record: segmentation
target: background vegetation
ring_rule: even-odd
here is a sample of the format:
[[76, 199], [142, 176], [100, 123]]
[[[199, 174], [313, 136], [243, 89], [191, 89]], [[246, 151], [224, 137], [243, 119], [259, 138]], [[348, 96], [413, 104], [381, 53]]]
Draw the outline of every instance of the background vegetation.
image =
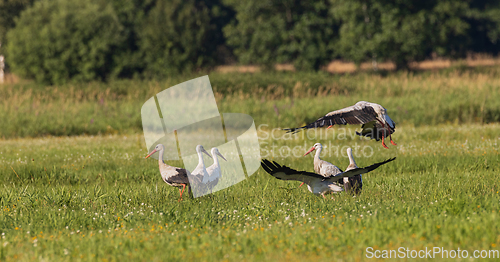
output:
[[364, 61], [394, 62], [397, 69], [408, 68], [409, 63], [433, 57], [462, 58], [473, 53], [497, 55], [500, 47], [500, 5], [498, 1], [428, 1], [406, 0], [390, 2], [380, 0], [360, 1], [317, 0], [304, 2], [295, 0], [247, 1], [219, 0], [206, 1], [152, 0], [145, 1], [59, 0], [0, 0], [0, 11], [0, 53], [4, 54], [12, 72], [45, 84], [59, 84], [72, 81], [106, 80], [120, 78], [134, 78], [163, 79], [177, 74], [209, 69], [217, 65], [230, 63], [255, 64], [269, 68], [278, 63], [291, 63], [300, 71], [318, 70], [334, 59], [342, 59], [359, 64]]
[[[380, 71], [333, 75], [319, 69], [331, 60], [394, 62], [397, 69], [406, 68], [410, 63], [431, 57], [461, 58], [472, 53], [498, 54], [500, 33], [500, 6], [498, 1], [349, 1], [325, 0], [303, 1], [161, 0], [0, 0], [0, 54], [4, 54], [10, 71], [26, 79], [0, 86], [0, 261], [116, 261], [137, 260], [158, 261], [223, 260], [242, 261], [365, 260], [367, 247], [384, 250], [402, 247], [412, 250], [439, 247], [449, 250], [500, 250], [499, 216], [500, 70], [499, 66], [469, 68], [461, 63], [439, 71]], [[178, 203], [178, 191], [161, 181], [156, 162], [146, 157], [139, 109], [147, 99], [166, 88], [204, 74], [209, 75], [220, 112], [250, 113], [259, 129], [262, 156], [300, 170], [312, 170], [312, 158], [282, 157], [282, 149], [298, 147], [301, 154], [316, 142], [324, 143], [323, 158], [345, 169], [349, 161], [337, 148], [353, 147], [360, 167], [393, 157], [397, 160], [363, 177], [363, 192], [355, 197], [342, 193], [326, 200], [310, 194], [304, 186], [297, 190], [298, 182], [279, 181], [260, 170], [242, 182], [227, 189], [197, 199], [187, 196]], [[310, 140], [300, 135], [291, 137], [278, 130], [267, 136], [272, 128], [296, 127], [315, 120], [329, 111], [351, 105], [360, 99], [383, 104], [398, 125], [393, 138], [399, 145], [386, 150], [378, 143], [347, 135], [345, 139], [337, 139], [338, 128], [320, 129], [325, 136]], [[266, 69], [262, 72], [224, 74], [209, 71], [215, 66], [229, 63], [254, 64]], [[276, 63], [292, 63], [298, 72], [270, 71]], [[356, 155], [358, 147], [371, 149], [374, 155]], [[171, 161], [171, 165], [182, 166], [181, 161]], [[360, 127], [347, 127], [351, 134]]]
[[[375, 101], [385, 106], [390, 114], [398, 123], [416, 126], [443, 124], [488, 123], [500, 121], [500, 67], [479, 67], [472, 69], [457, 67], [434, 72], [401, 72], [385, 76], [375, 73], [361, 73], [350, 75], [333, 75], [323, 72], [288, 72], [236, 74], [210, 73], [209, 77], [214, 90], [220, 112], [237, 112], [249, 114], [255, 119], [257, 125], [264, 124], [271, 128], [296, 127], [313, 121], [331, 110], [351, 105], [360, 100]], [[106, 83], [98, 82], [41, 87], [29, 82], [23, 82], [16, 84], [0, 85], [0, 96], [4, 102], [0, 106], [0, 117], [4, 123], [0, 131], [0, 137], [5, 138], [70, 135], [125, 134], [142, 132], [141, 111], [142, 104], [153, 95], [171, 86], [198, 76], [188, 75], [168, 78], [160, 81], [124, 80], [117, 80]]]

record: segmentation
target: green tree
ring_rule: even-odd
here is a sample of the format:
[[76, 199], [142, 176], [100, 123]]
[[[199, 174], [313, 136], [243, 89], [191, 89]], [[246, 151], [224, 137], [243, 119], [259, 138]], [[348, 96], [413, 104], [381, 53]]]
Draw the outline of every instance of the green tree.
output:
[[[462, 57], [469, 51], [489, 49], [480, 47], [489, 47], [497, 41], [499, 33], [499, 20], [498, 5], [485, 1], [479, 4], [469, 0], [460, 1], [450, 0], [439, 1], [425, 0], [400, 0], [396, 1], [376, 0], [356, 0], [352, 1], [332, 0], [331, 14], [342, 24], [340, 30], [340, 39], [337, 46], [337, 52], [345, 58], [358, 63], [369, 59], [390, 60], [396, 64], [397, 69], [407, 68], [409, 62], [423, 60], [434, 52], [441, 56], [456, 57]], [[477, 40], [489, 43], [479, 44]]]
[[139, 45], [144, 57], [146, 76], [162, 77], [183, 72], [197, 70], [201, 68], [212, 66], [217, 62], [217, 56], [218, 48], [225, 43], [220, 29], [231, 17], [231, 12], [217, 1], [174, 0], [157, 1], [155, 5], [143, 20], [138, 31]]
[[32, 7], [25, 10], [17, 21], [15, 28], [9, 31], [7, 35], [8, 39], [6, 57], [10, 63], [13, 71], [23, 77], [34, 78], [39, 82], [50, 83], [62, 83], [72, 79], [79, 81], [86, 81], [96, 79], [105, 79], [112, 72], [114, 63], [113, 58], [114, 48], [120, 45], [124, 39], [122, 34], [123, 29], [112, 7], [107, 1], [101, 0], [44, 0], [36, 2]]
[[333, 47], [332, 43], [336, 38], [336, 24], [334, 19], [329, 16], [329, 4], [327, 0], [304, 1], [294, 0], [272, 0], [266, 1], [254, 0], [244, 1], [228, 0], [225, 2], [236, 10], [236, 21], [225, 27], [224, 32], [228, 43], [234, 50], [239, 62], [264, 65], [270, 67], [274, 64], [292, 62], [299, 69], [317, 69], [332, 59]]
[[14, 24], [14, 19], [19, 16], [19, 15], [23, 10], [32, 5], [34, 0], [0, 0], [0, 44], [3, 44], [0, 47], [0, 54], [2, 54], [2, 46], [5, 46], [6, 42], [6, 37], [7, 31], [14, 27], [15, 23]]

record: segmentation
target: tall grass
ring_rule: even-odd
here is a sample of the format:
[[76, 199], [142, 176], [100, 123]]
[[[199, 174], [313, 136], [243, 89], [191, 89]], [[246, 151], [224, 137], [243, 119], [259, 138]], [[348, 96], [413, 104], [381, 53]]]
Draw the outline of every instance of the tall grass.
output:
[[[331, 75], [324, 72], [313, 73], [273, 72], [238, 74], [213, 73], [209, 75], [217, 99], [220, 112], [237, 112], [250, 114], [258, 124], [266, 124], [270, 127], [293, 127], [307, 123], [332, 110], [351, 105], [361, 99], [382, 104], [398, 124], [423, 125], [432, 125], [440, 123], [487, 123], [500, 121], [500, 67], [486, 67], [472, 69], [457, 68], [431, 72], [405, 72], [386, 75], [382, 73], [366, 73], [339, 75]], [[180, 76], [163, 81], [138, 81], [134, 80], [44, 87], [28, 83], [0, 85], [0, 119], [2, 119], [0, 134], [3, 138], [93, 134], [138, 133], [142, 131], [140, 108], [145, 101], [155, 94], [169, 87], [197, 76]]]

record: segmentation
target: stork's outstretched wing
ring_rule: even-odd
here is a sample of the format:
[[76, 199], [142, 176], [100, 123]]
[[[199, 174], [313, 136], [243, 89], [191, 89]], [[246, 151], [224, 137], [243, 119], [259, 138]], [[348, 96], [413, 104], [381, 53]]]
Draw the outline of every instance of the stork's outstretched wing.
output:
[[266, 159], [262, 159], [261, 165], [266, 172], [278, 179], [283, 180], [294, 180], [304, 182], [308, 184], [315, 180], [322, 180], [326, 178], [315, 173], [304, 171], [298, 171], [288, 167], [279, 164], [274, 161], [270, 161]]
[[370, 172], [383, 165], [392, 161], [396, 159], [395, 157], [390, 159], [389, 159], [382, 162], [376, 163], [372, 165], [362, 168], [356, 168], [330, 177], [324, 179], [327, 180], [331, 182], [336, 182], [341, 179], [345, 177], [351, 177], [362, 174]]
[[290, 128], [282, 129], [291, 132], [297, 132], [303, 129], [316, 128], [326, 126], [340, 125], [353, 124], [365, 124], [370, 122], [376, 120], [377, 114], [373, 107], [368, 104], [372, 103], [361, 101], [352, 106], [347, 107], [339, 110], [333, 111], [320, 118], [314, 122], [305, 126], [297, 128]]

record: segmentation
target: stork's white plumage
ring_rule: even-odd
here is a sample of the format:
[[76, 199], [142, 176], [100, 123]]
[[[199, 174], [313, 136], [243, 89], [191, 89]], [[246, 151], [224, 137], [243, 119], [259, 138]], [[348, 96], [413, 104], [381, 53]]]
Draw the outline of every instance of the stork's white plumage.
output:
[[164, 163], [163, 158], [164, 151], [164, 147], [162, 144], [158, 144], [153, 151], [152, 151], [145, 157], [146, 159], [156, 152], [159, 152], [159, 159], [158, 157], [159, 169], [161, 174], [162, 180], [171, 186], [180, 187], [182, 186], [182, 191], [179, 187], [180, 197], [179, 201], [182, 200], [182, 195], [184, 191], [186, 186], [189, 186], [189, 181], [188, 176], [190, 173], [188, 170], [176, 167], [171, 166]]
[[216, 149], [215, 147], [211, 149], [211, 153], [213, 160], [214, 158], [214, 163], [206, 169], [209, 175], [207, 178], [203, 177], [203, 183], [208, 183], [208, 187], [211, 191], [218, 183], [221, 175], [221, 168], [218, 160], [218, 156], [220, 156], [223, 160], [227, 161], [217, 148]]
[[364, 168], [357, 168], [342, 172], [334, 176], [324, 177], [321, 175], [305, 171], [298, 171], [271, 161], [264, 159], [261, 164], [264, 170], [271, 175], [278, 179], [285, 180], [294, 180], [303, 182], [307, 184], [309, 191], [316, 195], [322, 195], [325, 199], [325, 194], [335, 192], [343, 191], [343, 188], [339, 185], [339, 181], [346, 177], [350, 177], [370, 172], [371, 171], [386, 163], [393, 161], [396, 158], [392, 158], [385, 161], [374, 164]]
[[[316, 143], [311, 149], [304, 154], [304, 156], [308, 155], [310, 153], [315, 150], [316, 150], [316, 152], [314, 158], [314, 171], [318, 174], [323, 176], [324, 177], [328, 177], [333, 176], [342, 172], [338, 167], [326, 161], [321, 159], [320, 157], [322, 149], [322, 144], [318, 143]], [[298, 187], [300, 187], [305, 183], [303, 183]]]
[[331, 112], [320, 118], [314, 122], [303, 127], [283, 129], [289, 132], [297, 132], [303, 129], [316, 128], [326, 126], [329, 128], [334, 125], [358, 124], [362, 124], [362, 133], [356, 132], [357, 135], [368, 137], [377, 141], [382, 140], [382, 144], [386, 149], [387, 147], [384, 141], [384, 137], [389, 137], [392, 144], [397, 145], [392, 140], [391, 134], [395, 132], [395, 123], [387, 114], [387, 110], [379, 104], [362, 101], [358, 101], [355, 105]]
[[203, 181], [204, 179], [209, 177], [209, 175], [207, 171], [205, 166], [203, 157], [202, 153], [204, 153], [211, 158], [211, 157], [208, 153], [203, 147], [202, 145], [197, 145], [196, 150], [199, 160], [199, 162], [197, 166], [191, 173], [192, 176], [197, 178], [199, 181]]
[[[348, 177], [344, 178], [344, 188], [346, 192], [358, 193], [361, 191], [362, 187], [362, 174], [350, 177]], [[347, 154], [349, 158], [350, 163], [346, 169], [346, 171], [349, 171], [358, 168], [352, 154], [352, 150], [353, 149], [349, 148], [347, 150]]]

